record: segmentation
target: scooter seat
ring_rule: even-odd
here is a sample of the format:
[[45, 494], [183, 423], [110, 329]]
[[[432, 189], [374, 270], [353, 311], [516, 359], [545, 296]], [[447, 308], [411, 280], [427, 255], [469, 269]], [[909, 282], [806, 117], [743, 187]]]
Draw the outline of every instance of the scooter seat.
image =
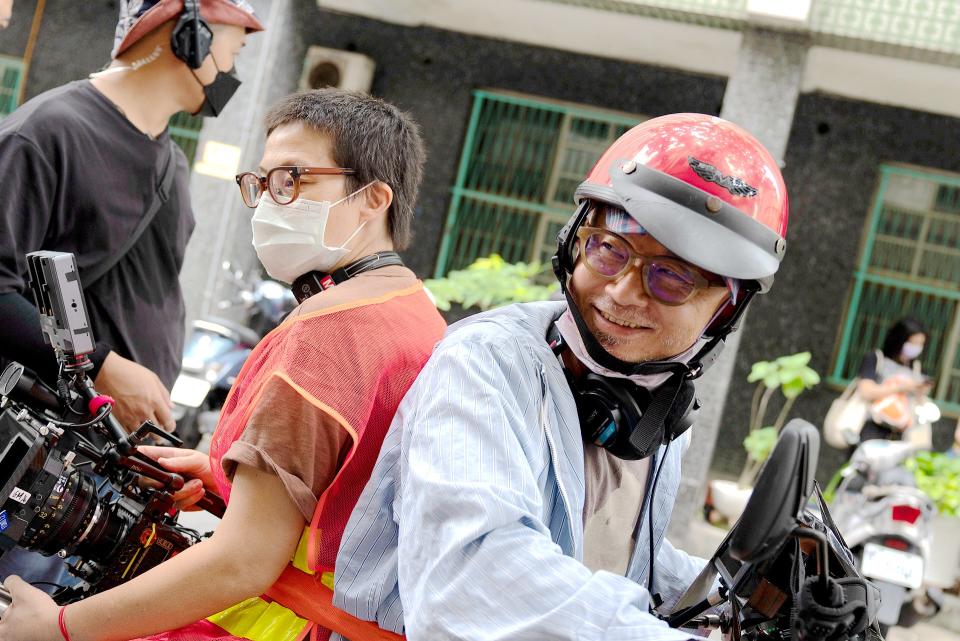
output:
[[193, 328], [214, 332], [251, 347], [255, 346], [261, 340], [261, 336], [256, 332], [249, 328], [238, 323], [219, 317], [207, 317], [209, 318], [193, 321]]

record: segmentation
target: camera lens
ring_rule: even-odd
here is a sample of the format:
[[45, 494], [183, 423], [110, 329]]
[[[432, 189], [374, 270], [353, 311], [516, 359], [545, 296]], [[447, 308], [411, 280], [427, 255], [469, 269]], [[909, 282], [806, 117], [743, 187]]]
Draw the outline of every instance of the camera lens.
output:
[[79, 470], [73, 469], [58, 477], [52, 490], [28, 526], [20, 543], [24, 547], [49, 555], [65, 550], [70, 554], [98, 557], [108, 556], [116, 547], [131, 524], [123, 513], [112, 509], [109, 503], [97, 495], [97, 488], [92, 478]]

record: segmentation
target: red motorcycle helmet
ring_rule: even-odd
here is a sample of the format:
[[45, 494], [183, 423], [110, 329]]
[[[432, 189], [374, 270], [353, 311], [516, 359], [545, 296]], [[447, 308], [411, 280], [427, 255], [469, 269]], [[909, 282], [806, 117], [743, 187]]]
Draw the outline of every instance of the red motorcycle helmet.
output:
[[[717, 359], [729, 332], [735, 331], [754, 294], [768, 291], [785, 252], [788, 209], [786, 189], [776, 161], [752, 135], [733, 123], [708, 115], [684, 113], [649, 119], [628, 131], [609, 147], [574, 193], [578, 209], [558, 235], [558, 250], [553, 259], [553, 268], [589, 355], [602, 366], [626, 375], [677, 372], [695, 379]], [[605, 351], [587, 327], [567, 286], [576, 262], [576, 232], [587, 219], [597, 200], [623, 209], [654, 238], [680, 258], [717, 275], [741, 281], [737, 301], [721, 313], [704, 335], [711, 339], [687, 364], [671, 360], [628, 364]]]
[[[623, 208], [658, 241], [682, 259], [715, 274], [758, 283], [760, 292], [769, 290], [786, 249], [785, 235], [788, 221], [788, 202], [786, 190], [777, 162], [755, 137], [731, 122], [704, 114], [682, 113], [647, 120], [625, 133], [605, 152], [575, 192], [575, 201], [598, 200]], [[558, 256], [567, 274], [573, 270], [570, 240], [586, 218], [589, 207], [582, 206], [561, 235]]]

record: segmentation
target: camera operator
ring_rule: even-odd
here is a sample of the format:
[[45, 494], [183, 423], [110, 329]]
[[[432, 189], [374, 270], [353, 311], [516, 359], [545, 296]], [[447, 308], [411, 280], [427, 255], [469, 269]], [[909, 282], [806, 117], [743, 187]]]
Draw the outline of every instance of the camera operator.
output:
[[[57, 364], [50, 347], [43, 342], [36, 307], [25, 297], [26, 253], [42, 249], [72, 252], [76, 256], [98, 350], [91, 357], [97, 390], [116, 399], [115, 415], [128, 430], [148, 419], [171, 431], [174, 427], [168, 391], [179, 370], [184, 332], [184, 305], [178, 279], [185, 247], [195, 224], [188, 196], [188, 167], [185, 157], [171, 139], [166, 122], [180, 110], [216, 116], [239, 84], [231, 69], [248, 33], [264, 28], [244, 0], [203, 0], [199, 6], [177, 0], [127, 0], [120, 2], [120, 16], [110, 65], [90, 79], [73, 82], [38, 95], [0, 122], [0, 170], [7, 190], [0, 207], [0, 328], [0, 361], [19, 361], [49, 384], [56, 383]], [[0, 575], [21, 574], [32, 580], [60, 581], [62, 562], [17, 550], [5, 554], [0, 562]], [[197, 49], [193, 31], [211, 35]]]
[[59, 638], [58, 624], [73, 641], [122, 640], [177, 628], [152, 638], [165, 641], [245, 639], [276, 639], [303, 639], [318, 627], [310, 612], [317, 593], [329, 592], [339, 536], [370, 471], [397, 406], [444, 331], [445, 323], [414, 274], [393, 251], [408, 246], [424, 154], [417, 124], [397, 108], [367, 94], [328, 89], [294, 94], [281, 101], [267, 116], [267, 139], [259, 170], [237, 176], [243, 201], [252, 208], [253, 244], [268, 274], [290, 284], [301, 303], [286, 321], [261, 341], [248, 358], [223, 409], [208, 456], [195, 451], [155, 447], [140, 448], [167, 469], [194, 477], [175, 497], [185, 508], [213, 488], [227, 500], [226, 512], [214, 535], [123, 584], [58, 610], [50, 598], [13, 577], [6, 582], [14, 601], [0, 626], [0, 641], [37, 641]]

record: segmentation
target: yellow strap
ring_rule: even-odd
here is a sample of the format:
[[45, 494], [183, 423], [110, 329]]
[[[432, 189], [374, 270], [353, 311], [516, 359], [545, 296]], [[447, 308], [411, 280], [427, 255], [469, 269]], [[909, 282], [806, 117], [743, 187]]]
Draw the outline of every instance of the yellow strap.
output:
[[254, 641], [298, 641], [310, 622], [297, 616], [293, 611], [276, 602], [268, 602], [258, 597], [253, 597], [212, 616], [207, 619], [233, 636]]

